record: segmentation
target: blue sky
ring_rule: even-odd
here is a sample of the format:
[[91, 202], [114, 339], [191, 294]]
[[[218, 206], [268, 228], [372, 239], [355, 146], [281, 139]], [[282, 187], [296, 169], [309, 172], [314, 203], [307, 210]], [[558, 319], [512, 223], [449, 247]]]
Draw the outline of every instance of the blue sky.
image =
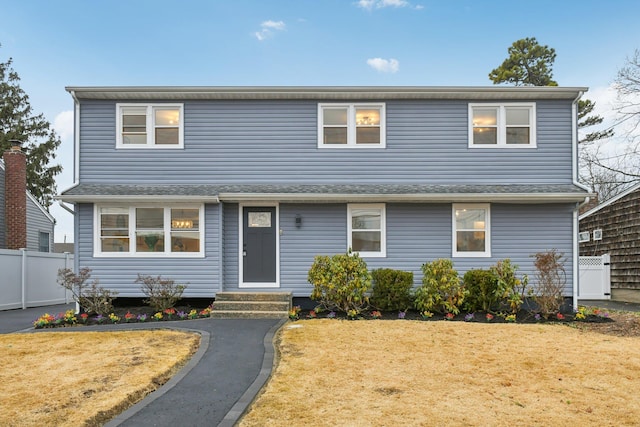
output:
[[[346, 0], [221, 0], [198, 1], [126, 0], [0, 0], [2, 23], [0, 27], [0, 62], [12, 57], [23, 88], [28, 94], [34, 111], [44, 113], [64, 140], [57, 157], [66, 170], [57, 182], [60, 191], [72, 185], [72, 101], [64, 86], [150, 85], [220, 86], [273, 85], [368, 85], [491, 86], [487, 74], [506, 58], [509, 45], [519, 38], [534, 37], [557, 51], [553, 77], [562, 86], [590, 86], [589, 98], [598, 101], [599, 113], [607, 115], [612, 92], [608, 89], [626, 58], [640, 47], [640, 2], [636, 0], [593, 1], [589, 0], [520, 1]], [[73, 241], [72, 217], [55, 205], [51, 210], [58, 221], [55, 241]]]

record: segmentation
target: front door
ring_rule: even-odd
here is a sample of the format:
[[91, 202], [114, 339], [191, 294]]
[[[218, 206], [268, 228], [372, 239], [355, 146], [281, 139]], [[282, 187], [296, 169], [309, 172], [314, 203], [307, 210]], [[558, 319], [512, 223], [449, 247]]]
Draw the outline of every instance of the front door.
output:
[[277, 286], [277, 222], [276, 207], [269, 207], [243, 207], [242, 271], [243, 275], [242, 283], [245, 287], [258, 286]]

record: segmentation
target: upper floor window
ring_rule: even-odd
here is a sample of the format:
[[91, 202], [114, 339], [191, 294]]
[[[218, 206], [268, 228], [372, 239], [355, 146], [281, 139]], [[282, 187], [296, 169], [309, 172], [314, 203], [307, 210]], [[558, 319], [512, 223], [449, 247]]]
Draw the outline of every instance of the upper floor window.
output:
[[386, 256], [386, 233], [385, 204], [348, 204], [348, 247], [361, 256], [366, 257], [382, 257]]
[[140, 206], [97, 206], [97, 221], [95, 254], [103, 256], [188, 256], [201, 256], [203, 252], [202, 244], [203, 240], [203, 205], [191, 205], [166, 207], [150, 205]]
[[469, 104], [469, 146], [477, 148], [536, 148], [536, 142], [535, 117], [536, 119], [535, 103], [478, 104]]
[[490, 246], [490, 206], [487, 204], [453, 204], [453, 257], [487, 257], [491, 256]]
[[183, 148], [183, 104], [117, 104], [117, 148]]
[[318, 105], [318, 146], [338, 148], [344, 147], [375, 148], [385, 148], [385, 105], [381, 103], [367, 104], [351, 104], [332, 103]]

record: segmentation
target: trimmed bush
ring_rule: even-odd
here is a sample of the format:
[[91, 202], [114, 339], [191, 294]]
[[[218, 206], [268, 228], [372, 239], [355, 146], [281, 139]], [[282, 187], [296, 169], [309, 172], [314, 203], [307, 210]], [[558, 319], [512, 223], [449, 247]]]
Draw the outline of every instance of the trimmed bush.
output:
[[467, 292], [465, 300], [465, 306], [466, 310], [472, 312], [481, 310], [487, 312], [491, 311], [497, 308], [498, 302], [503, 295], [498, 286], [498, 278], [491, 270], [476, 269], [467, 271], [463, 277], [464, 286]]
[[174, 280], [170, 279], [165, 279], [160, 276], [155, 277], [151, 276], [144, 276], [139, 274], [134, 283], [141, 284], [141, 290], [147, 297], [144, 302], [150, 305], [154, 310], [162, 312], [167, 309], [173, 308], [182, 297], [183, 292], [186, 286], [182, 285], [176, 285]]
[[559, 253], [556, 248], [545, 252], [540, 252], [535, 254], [535, 264], [536, 272], [535, 276], [537, 285], [534, 299], [541, 314], [546, 318], [559, 312], [563, 302], [563, 297], [562, 293], [566, 284], [566, 273], [564, 268], [565, 258], [563, 253]]
[[517, 275], [518, 266], [511, 263], [510, 259], [506, 259], [497, 262], [494, 266], [490, 267], [490, 271], [497, 277], [497, 293], [499, 300], [500, 309], [508, 309], [514, 314], [518, 312], [525, 299], [525, 295], [528, 290], [528, 276], [524, 275], [520, 280]]
[[415, 297], [415, 306], [420, 311], [448, 313], [459, 314], [461, 306], [465, 298], [465, 291], [457, 271], [453, 267], [453, 262], [449, 259], [439, 259], [422, 264], [423, 277], [422, 286], [416, 290]]
[[118, 293], [114, 291], [108, 290], [99, 286], [99, 282], [96, 278], [92, 282], [88, 282], [91, 276], [91, 268], [84, 267], [80, 269], [79, 273], [75, 274], [72, 270], [67, 268], [58, 270], [58, 277], [57, 282], [66, 289], [72, 292], [73, 298], [87, 314], [96, 314], [105, 316], [109, 314], [113, 311], [113, 300], [116, 299]]
[[413, 301], [411, 291], [413, 284], [413, 273], [409, 272], [391, 269], [378, 269], [371, 272], [373, 283], [373, 290], [371, 300], [372, 305], [380, 310], [391, 311], [405, 311], [413, 305]]
[[340, 311], [345, 313], [354, 312], [359, 313], [368, 307], [368, 299], [367, 294], [371, 288], [371, 275], [364, 260], [349, 250], [346, 254], [337, 254], [331, 257], [325, 256], [316, 256], [308, 274], [308, 280], [314, 287], [310, 298], [318, 302], [321, 309], [333, 311]]

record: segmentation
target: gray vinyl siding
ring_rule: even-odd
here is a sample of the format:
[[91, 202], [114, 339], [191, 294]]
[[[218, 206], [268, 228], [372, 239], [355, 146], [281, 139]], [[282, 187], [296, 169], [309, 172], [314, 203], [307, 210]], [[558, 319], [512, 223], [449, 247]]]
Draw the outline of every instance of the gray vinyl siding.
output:
[[[520, 267], [519, 272], [529, 276], [531, 285], [535, 286], [535, 272], [533, 254], [555, 248], [567, 257], [565, 268], [567, 275], [565, 295], [570, 297], [572, 290], [572, 250], [573, 204], [526, 205], [522, 204], [491, 204], [491, 222], [492, 256], [485, 258], [453, 258], [454, 266], [462, 276], [468, 269], [487, 268], [499, 261], [507, 258]], [[307, 297], [311, 294], [311, 286], [307, 281], [307, 274], [315, 255], [331, 255], [347, 251], [347, 204], [280, 204], [280, 289], [293, 292], [294, 296]], [[422, 278], [421, 264], [439, 258], [452, 258], [452, 204], [397, 204], [386, 204], [387, 257], [381, 258], [365, 258], [369, 268], [392, 268], [414, 272], [414, 286], [420, 286]], [[237, 205], [227, 204], [225, 210], [225, 288], [229, 290], [238, 289], [238, 249], [237, 244], [238, 222]], [[302, 225], [299, 229], [295, 227], [295, 215], [302, 216]]]
[[[44, 232], [49, 233], [49, 252], [53, 251], [54, 237], [54, 228], [55, 224], [42, 211], [39, 206], [28, 197], [27, 198], [27, 250], [39, 251], [39, 233]], [[6, 248], [6, 228], [5, 205], [5, 170], [0, 166], [0, 248]]]
[[220, 281], [219, 274], [220, 270], [219, 259], [219, 213], [217, 204], [205, 204], [205, 258], [121, 258], [93, 257], [93, 240], [94, 208], [92, 204], [80, 204], [76, 217], [77, 261], [77, 268], [87, 267], [91, 269], [92, 278], [98, 279], [101, 286], [118, 292], [120, 297], [143, 297], [138, 284], [134, 284], [138, 274], [157, 276], [158, 275], [175, 280], [176, 283], [187, 285], [183, 297], [196, 298], [213, 298], [219, 287]]
[[38, 251], [40, 247], [39, 242], [39, 236], [40, 232], [49, 233], [49, 248], [48, 252], [52, 252], [54, 239], [54, 224], [33, 200], [27, 197], [27, 249], [29, 250]]
[[80, 116], [80, 181], [84, 183], [132, 184], [142, 183], [227, 184], [258, 183], [356, 183], [470, 183], [475, 184], [572, 183], [571, 102], [563, 100], [537, 101], [537, 149], [481, 149], [468, 147], [468, 103], [464, 101], [438, 100], [386, 102], [386, 149], [329, 149], [317, 147], [317, 101], [228, 101], [190, 101], [184, 103], [184, 149], [116, 149], [115, 101], [82, 101]]
[[223, 232], [223, 239], [224, 245], [223, 249], [224, 269], [224, 290], [233, 290], [238, 288], [239, 276], [238, 254], [239, 234], [239, 220], [238, 215], [239, 205], [232, 203], [224, 203], [223, 208], [224, 225]]

